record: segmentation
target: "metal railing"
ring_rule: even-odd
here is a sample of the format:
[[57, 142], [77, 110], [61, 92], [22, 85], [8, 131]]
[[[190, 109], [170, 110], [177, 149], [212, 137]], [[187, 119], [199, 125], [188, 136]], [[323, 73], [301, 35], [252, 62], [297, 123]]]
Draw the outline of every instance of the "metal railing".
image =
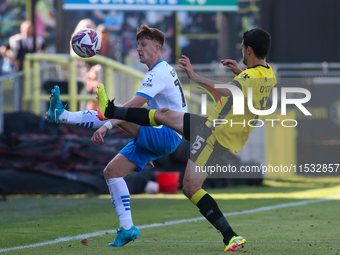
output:
[[[68, 102], [68, 108], [71, 112], [79, 110], [79, 101], [95, 101], [95, 96], [91, 94], [80, 94], [77, 90], [79, 78], [75, 69], [76, 61], [90, 62], [105, 66], [105, 72], [100, 81], [104, 83], [108, 96], [116, 98], [118, 104], [122, 104], [132, 98], [140, 86], [140, 82], [145, 74], [142, 72], [107, 58], [99, 56], [89, 59], [75, 57], [65, 54], [27, 54], [24, 64], [24, 72], [20, 72], [5, 76], [0, 77], [0, 83], [4, 89], [3, 96], [4, 98], [1, 112], [16, 112], [22, 110], [32, 112], [38, 115], [42, 115], [46, 112], [46, 108], [42, 107], [42, 102], [48, 102], [50, 95], [49, 91], [44, 90], [44, 83], [50, 80], [54, 80], [58, 86], [58, 81], [67, 81], [68, 93], [60, 96], [62, 102]], [[231, 73], [219, 72], [220, 67], [217, 65], [196, 65], [195, 69], [197, 73], [211, 79], [224, 80], [228, 81], [232, 78]], [[175, 67], [182, 82], [187, 99], [191, 101], [191, 107], [197, 112], [200, 102], [200, 97], [194, 94], [190, 95], [190, 81], [185, 73], [180, 69]]]
[[[71, 56], [67, 54], [27, 54], [24, 63], [24, 88], [23, 97], [24, 109], [32, 112], [38, 115], [40, 114], [40, 103], [43, 101], [49, 102], [49, 95], [44, 95], [42, 92], [42, 86], [40, 72], [41, 71], [40, 64], [41, 61], [53, 62], [68, 67], [68, 94], [64, 94], [60, 96], [61, 100], [69, 102], [69, 111], [78, 111], [77, 104], [83, 100], [93, 100], [93, 95], [88, 95], [78, 94], [77, 87], [76, 62], [79, 61], [89, 62], [105, 66], [105, 85], [107, 93], [110, 97], [114, 97], [114, 82], [113, 75], [114, 71], [118, 71], [127, 75], [135, 79], [134, 86], [138, 86], [140, 80], [144, 77], [144, 73], [141, 72], [111, 59], [98, 55], [92, 58], [83, 58]], [[32, 105], [30, 110], [29, 106], [30, 102]]]
[[21, 83], [23, 75], [23, 74], [22, 70], [21, 72], [13, 73], [14, 74], [5, 75], [0, 77], [0, 134], [4, 133], [3, 132], [4, 124], [4, 113], [7, 112], [15, 112], [20, 111], [21, 101], [21, 93], [20, 95], [21, 89]]

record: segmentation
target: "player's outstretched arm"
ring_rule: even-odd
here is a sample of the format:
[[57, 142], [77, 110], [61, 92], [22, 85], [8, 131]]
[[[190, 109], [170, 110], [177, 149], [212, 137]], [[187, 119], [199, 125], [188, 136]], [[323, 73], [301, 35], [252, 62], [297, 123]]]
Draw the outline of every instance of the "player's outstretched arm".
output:
[[199, 76], [195, 73], [188, 57], [184, 55], [183, 54], [181, 59], [179, 59], [179, 63], [182, 64], [178, 66], [185, 71], [189, 79], [196, 82], [199, 78]]
[[[178, 66], [185, 71], [189, 79], [195, 82], [201, 86], [210, 89], [211, 87], [214, 88], [216, 83], [217, 84], [225, 84], [225, 82], [217, 81], [208, 79], [199, 75], [194, 72], [192, 65], [189, 58], [182, 54], [182, 58], [178, 60], [181, 65]], [[218, 93], [224, 96], [230, 96], [231, 94], [230, 90], [226, 89], [215, 89]]]
[[222, 62], [221, 63], [225, 66], [229, 67], [236, 75], [240, 74], [243, 70], [239, 68], [239, 67], [236, 61], [234, 60], [228, 59], [224, 59], [220, 61]]

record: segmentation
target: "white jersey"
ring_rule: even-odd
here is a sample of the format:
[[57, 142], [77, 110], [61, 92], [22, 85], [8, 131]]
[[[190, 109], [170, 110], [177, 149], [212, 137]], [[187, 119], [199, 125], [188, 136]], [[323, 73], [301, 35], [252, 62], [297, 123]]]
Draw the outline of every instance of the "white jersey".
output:
[[135, 94], [141, 96], [142, 96], [150, 100], [147, 102], [149, 109], [156, 109], [167, 108], [175, 111], [182, 112], [187, 112], [187, 104], [183, 89], [176, 72], [174, 68], [165, 61], [161, 59], [148, 71], [143, 80], [140, 90]]

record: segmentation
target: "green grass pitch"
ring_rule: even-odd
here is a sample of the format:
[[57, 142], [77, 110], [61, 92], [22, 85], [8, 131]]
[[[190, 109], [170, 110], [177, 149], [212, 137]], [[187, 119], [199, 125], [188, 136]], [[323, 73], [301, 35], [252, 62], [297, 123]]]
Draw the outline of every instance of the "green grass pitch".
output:
[[[7, 201], [0, 201], [0, 254], [69, 254], [125, 254], [223, 254], [222, 236], [205, 219], [168, 225], [162, 223], [202, 217], [196, 207], [181, 194], [171, 195], [136, 195], [131, 198], [132, 215], [136, 226], [142, 226], [140, 238], [120, 248], [107, 247], [107, 244], [114, 240], [116, 234], [111, 232], [119, 225], [117, 216], [107, 195], [97, 196], [90, 195], [58, 196], [9, 196]], [[245, 247], [236, 251], [237, 254], [340, 254], [339, 228], [340, 224], [339, 211], [340, 179], [275, 179], [265, 181], [265, 185], [260, 187], [230, 187], [208, 191], [214, 196], [223, 213], [236, 213], [226, 217], [234, 230], [248, 240]], [[269, 207], [268, 210], [238, 214], [243, 211], [289, 203], [295, 203], [299, 201], [315, 202], [302, 205], [297, 205], [281, 208]], [[80, 239], [72, 238], [79, 235], [92, 239], [88, 246], [81, 245]], [[326, 201], [314, 199], [334, 197]], [[91, 236], [90, 234], [98, 231], [102, 234]], [[35, 248], [35, 244], [46, 243]], [[24, 249], [13, 249], [22, 245]], [[59, 240], [63, 237], [67, 237], [64, 242]], [[153, 223], [160, 223], [157, 227]]]

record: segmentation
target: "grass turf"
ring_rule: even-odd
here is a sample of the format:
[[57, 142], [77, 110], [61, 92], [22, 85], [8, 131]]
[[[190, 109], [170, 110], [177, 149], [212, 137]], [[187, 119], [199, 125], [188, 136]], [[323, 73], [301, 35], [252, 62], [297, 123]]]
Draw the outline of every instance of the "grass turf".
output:
[[[52, 240], [62, 237], [91, 233], [96, 231], [111, 230], [118, 226], [118, 219], [107, 196], [78, 195], [80, 196], [9, 196], [8, 201], [0, 203], [0, 249], [33, 244]], [[247, 239], [247, 243], [244, 249], [240, 249], [235, 253], [260, 254], [340, 254], [340, 242], [337, 236], [340, 223], [338, 216], [340, 204], [336, 199], [312, 204], [226, 217], [235, 231]], [[223, 252], [222, 236], [205, 220], [200, 221], [152, 228], [145, 228], [141, 230], [141, 237], [121, 248], [111, 248], [105, 246], [114, 240], [115, 234], [105, 234], [98, 236], [88, 237], [93, 240], [87, 246], [82, 246], [79, 239], [56, 243], [37, 247], [6, 251], [0, 254], [138, 254], [218, 254]], [[266, 181], [266, 185], [259, 187], [231, 187], [210, 191], [224, 213], [246, 210], [285, 203], [332, 196], [340, 194], [340, 180], [334, 179], [329, 180], [311, 179], [272, 180]], [[133, 217], [135, 225], [144, 225], [200, 217], [197, 208], [181, 195], [165, 195], [148, 196], [142, 195], [132, 196], [131, 203]]]

